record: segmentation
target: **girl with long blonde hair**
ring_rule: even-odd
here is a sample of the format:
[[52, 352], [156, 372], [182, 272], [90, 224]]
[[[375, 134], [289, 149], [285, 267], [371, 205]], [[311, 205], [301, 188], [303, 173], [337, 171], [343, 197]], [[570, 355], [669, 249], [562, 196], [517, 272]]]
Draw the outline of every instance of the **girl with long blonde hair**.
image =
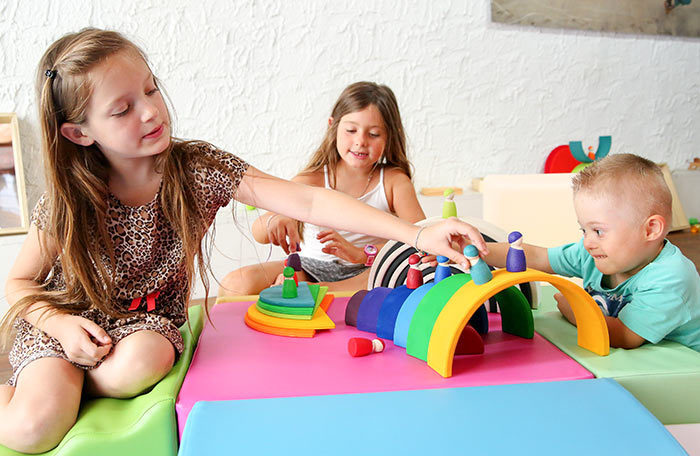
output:
[[[186, 309], [196, 271], [206, 281], [207, 250], [204, 238], [218, 210], [234, 199], [304, 221], [401, 240], [464, 263], [464, 256], [451, 248], [450, 239], [468, 237], [483, 247], [482, 239], [475, 228], [455, 220], [424, 229], [368, 207], [340, 193], [294, 183], [265, 174], [239, 158], [204, 142], [184, 141], [172, 137], [171, 118], [160, 91], [160, 85], [141, 50], [117, 32], [87, 29], [62, 37], [48, 48], [38, 67], [37, 86], [47, 190], [33, 211], [31, 229], [9, 274], [5, 291], [11, 307], [2, 324], [4, 341], [13, 342], [9, 357], [14, 372], [7, 385], [0, 385], [0, 444], [21, 452], [44, 452], [57, 445], [76, 420], [82, 395], [122, 398], [138, 395], [166, 375], [184, 346], [177, 327], [186, 322]], [[8, 337], [13, 326], [14, 338]]]
[[[406, 138], [396, 98], [392, 90], [385, 85], [362, 81], [351, 84], [342, 91], [331, 112], [324, 138], [305, 168], [291, 180], [303, 184], [337, 190], [385, 212], [391, 213], [413, 224], [425, 218], [412, 183], [412, 168], [407, 156]], [[385, 243], [386, 239], [309, 224], [302, 225], [297, 220], [269, 211], [257, 219], [252, 228], [256, 241], [281, 246], [286, 253], [296, 252], [298, 245], [302, 271], [297, 272], [299, 281], [319, 282], [333, 290], [351, 290], [365, 288], [369, 273], [369, 262], [365, 247], [375, 252]], [[222, 281], [218, 296], [257, 294], [263, 289], [281, 280], [282, 261], [273, 261], [244, 267], [229, 273]]]

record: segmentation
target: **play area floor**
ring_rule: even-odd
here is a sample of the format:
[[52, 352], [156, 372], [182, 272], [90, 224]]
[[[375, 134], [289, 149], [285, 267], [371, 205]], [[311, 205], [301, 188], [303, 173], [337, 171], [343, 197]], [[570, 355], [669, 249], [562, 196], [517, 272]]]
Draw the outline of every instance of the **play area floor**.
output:
[[388, 342], [384, 352], [360, 358], [352, 358], [347, 351], [348, 340], [353, 337], [377, 337], [344, 324], [344, 312], [348, 298], [336, 298], [327, 313], [336, 324], [336, 329], [318, 332], [314, 338], [294, 338], [274, 336], [255, 331], [245, 326], [243, 316], [252, 302], [224, 302], [215, 306], [210, 314], [215, 325], [207, 324], [202, 332], [198, 347], [176, 404], [180, 433], [195, 402], [202, 401], [304, 396], [373, 392], [556, 381], [592, 378], [592, 374], [539, 335], [527, 340], [501, 332], [499, 314], [489, 314], [490, 329], [485, 339], [485, 354], [457, 356], [453, 363], [453, 377], [444, 378], [431, 369], [425, 362], [407, 355], [405, 350]]

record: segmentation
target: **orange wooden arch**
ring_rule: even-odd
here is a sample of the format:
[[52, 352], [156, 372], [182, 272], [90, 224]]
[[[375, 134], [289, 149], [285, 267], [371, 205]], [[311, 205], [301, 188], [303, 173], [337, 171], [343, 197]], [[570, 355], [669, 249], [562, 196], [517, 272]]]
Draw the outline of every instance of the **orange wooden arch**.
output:
[[462, 331], [472, 315], [481, 304], [499, 292], [511, 286], [522, 283], [537, 281], [547, 282], [556, 287], [570, 303], [576, 319], [578, 330], [578, 345], [603, 357], [609, 353], [609, 336], [605, 319], [599, 307], [591, 297], [583, 288], [564, 278], [533, 269], [528, 269], [522, 272], [509, 272], [504, 269], [493, 271], [493, 279], [482, 285], [476, 285], [472, 280], [465, 284], [449, 299], [437, 319], [433, 328], [429, 343], [427, 361], [428, 365], [444, 377], [450, 377], [452, 373], [452, 366], [456, 345]]

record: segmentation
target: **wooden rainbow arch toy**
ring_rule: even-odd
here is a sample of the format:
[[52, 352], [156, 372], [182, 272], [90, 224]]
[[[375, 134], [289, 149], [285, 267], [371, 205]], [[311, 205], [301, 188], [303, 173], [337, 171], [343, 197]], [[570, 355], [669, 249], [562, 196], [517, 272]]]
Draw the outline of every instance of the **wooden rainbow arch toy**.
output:
[[427, 358], [428, 365], [444, 377], [450, 377], [452, 373], [452, 363], [458, 338], [469, 319], [482, 302], [513, 285], [533, 281], [541, 281], [548, 282], [559, 290], [569, 302], [575, 315], [578, 327], [578, 345], [601, 356], [609, 355], [609, 339], [607, 327], [603, 314], [596, 303], [585, 290], [567, 279], [532, 269], [521, 272], [511, 272], [501, 269], [494, 272], [492, 280], [482, 285], [476, 285], [473, 281], [469, 281], [456, 291], [443, 306], [433, 326], [429, 342]]
[[[481, 304], [494, 297], [500, 306], [504, 332], [532, 339], [534, 330], [530, 305], [523, 293], [514, 286], [540, 281], [549, 283], [559, 290], [569, 302], [576, 318], [578, 329], [578, 345], [601, 356], [608, 355], [610, 347], [607, 327], [603, 314], [596, 303], [583, 288], [564, 278], [533, 269], [525, 269], [515, 273], [502, 268], [492, 272], [492, 279], [479, 285], [467, 274], [450, 267], [449, 271], [435, 272], [435, 276], [442, 276], [435, 282], [410, 286], [401, 284], [395, 288], [380, 286], [358, 292], [348, 302], [345, 319], [347, 324], [369, 332], [375, 332], [380, 337], [393, 340], [395, 345], [406, 348], [407, 354], [426, 361], [429, 366], [443, 377], [452, 377], [452, 365], [458, 344], [466, 331], [484, 334], [487, 330], [474, 331], [468, 324], [478, 329], [483, 324], [484, 318], [476, 318], [480, 311], [486, 312]], [[370, 283], [387, 283], [380, 272], [370, 276]], [[403, 280], [410, 272], [393, 275]], [[388, 249], [389, 255], [398, 250], [392, 246]]]

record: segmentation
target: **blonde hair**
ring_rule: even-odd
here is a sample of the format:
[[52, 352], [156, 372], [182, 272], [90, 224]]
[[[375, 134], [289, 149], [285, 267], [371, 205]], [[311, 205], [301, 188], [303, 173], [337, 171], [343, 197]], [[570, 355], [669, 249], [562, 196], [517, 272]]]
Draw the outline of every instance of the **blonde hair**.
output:
[[326, 166], [329, 168], [331, 186], [335, 187], [336, 167], [340, 159], [337, 149], [337, 132], [339, 123], [344, 115], [363, 110], [371, 105], [375, 106], [381, 114], [387, 133], [387, 139], [382, 159], [378, 162], [379, 166], [390, 166], [397, 167], [410, 178], [412, 178], [411, 165], [407, 157], [406, 139], [396, 98], [392, 90], [387, 86], [365, 81], [354, 83], [345, 88], [334, 105], [331, 115], [332, 120], [319, 147], [315, 152], [302, 173], [311, 173], [321, 170]]
[[[86, 110], [93, 87], [90, 72], [111, 56], [124, 52], [148, 64], [145, 54], [133, 43], [117, 32], [88, 28], [59, 39], [50, 46], [41, 59], [38, 69], [36, 82], [42, 138], [42, 152], [47, 182], [47, 201], [48, 215], [44, 232], [47, 238], [57, 246], [66, 289], [47, 291], [44, 287], [17, 301], [6, 314], [0, 327], [0, 335], [5, 346], [13, 320], [22, 315], [36, 302], [45, 301], [49, 303], [42, 311], [76, 313], [94, 307], [114, 316], [125, 316], [124, 311], [113, 298], [113, 285], [110, 271], [114, 271], [116, 261], [112, 241], [106, 229], [109, 163], [96, 145], [86, 146], [77, 145], [61, 135], [60, 126], [66, 122], [79, 124], [86, 121]], [[182, 241], [184, 269], [186, 273], [188, 297], [195, 275], [195, 261], [207, 295], [209, 287], [205, 265], [209, 252], [201, 247], [207, 230], [203, 208], [199, 204], [190, 184], [192, 178], [187, 171], [190, 164], [194, 163], [212, 166], [225, 171], [223, 166], [194, 151], [199, 148], [187, 147], [190, 143], [171, 138], [170, 146], [155, 158], [156, 170], [162, 174], [160, 206], [167, 221]], [[51, 269], [50, 258], [44, 258], [43, 275]], [[37, 281], [44, 281], [46, 277], [37, 277]]]
[[671, 219], [672, 207], [672, 197], [660, 167], [653, 162], [649, 160], [633, 154], [614, 154], [606, 157], [585, 168], [572, 179], [574, 195], [582, 191], [609, 198], [621, 203], [621, 207], [628, 206], [643, 220], [652, 215], [661, 215], [669, 225]]

